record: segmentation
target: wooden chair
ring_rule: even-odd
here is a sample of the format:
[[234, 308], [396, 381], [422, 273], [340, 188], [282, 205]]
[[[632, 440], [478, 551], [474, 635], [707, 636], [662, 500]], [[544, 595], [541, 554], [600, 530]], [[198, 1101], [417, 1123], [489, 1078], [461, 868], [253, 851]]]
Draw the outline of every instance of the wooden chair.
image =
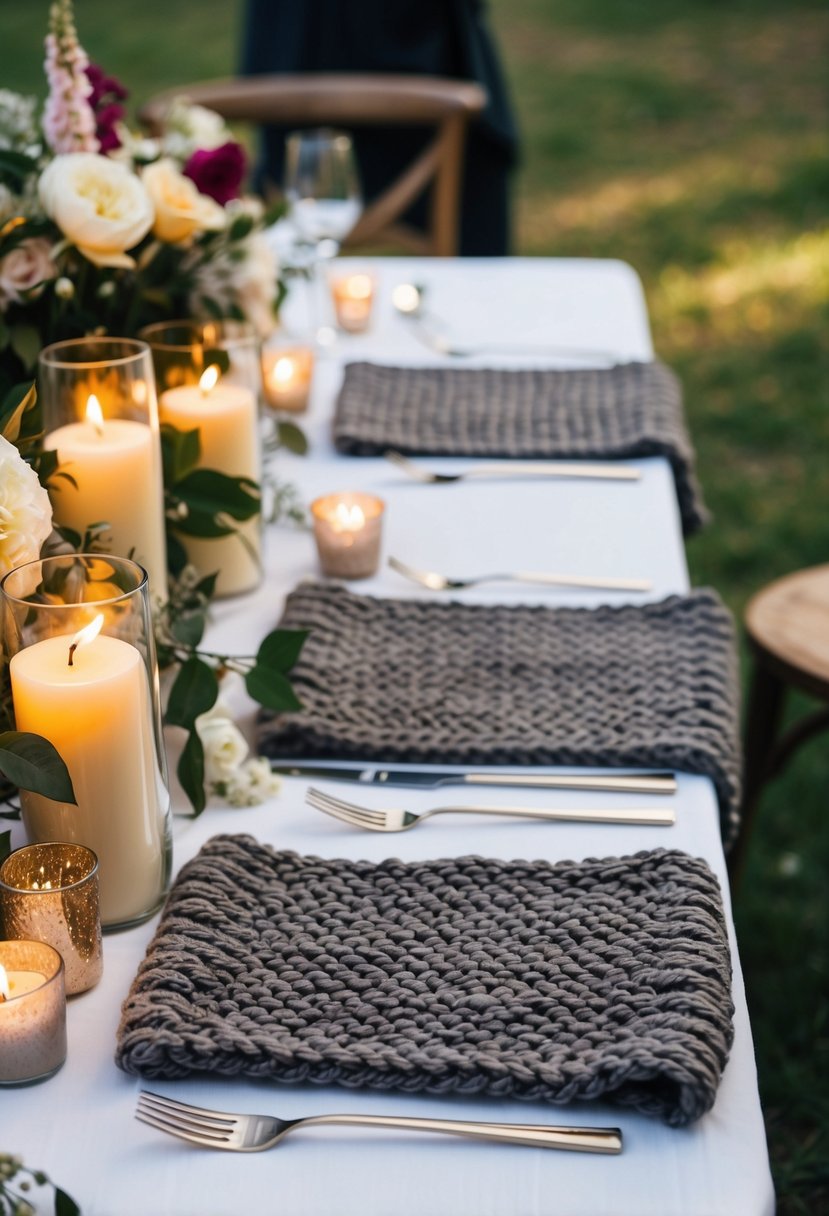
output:
[[[487, 101], [486, 91], [475, 83], [432, 77], [339, 73], [262, 75], [186, 85], [154, 96], [139, 112], [139, 118], [152, 134], [160, 133], [168, 106], [178, 96], [216, 111], [228, 121], [301, 127], [330, 126], [348, 129], [357, 126], [434, 126], [435, 136], [409, 166], [381, 195], [368, 205], [346, 242], [346, 246], [393, 243], [420, 255], [454, 256], [458, 249], [460, 196], [463, 160], [468, 122], [481, 113]], [[399, 218], [426, 189], [431, 188], [429, 230], [426, 235], [400, 222]]]
[[[745, 626], [755, 664], [746, 718], [744, 791], [741, 833], [728, 861], [731, 875], [738, 877], [744, 861], [746, 845], [763, 785], [781, 772], [796, 750], [816, 733], [829, 727], [829, 564], [793, 573], [768, 585], [754, 596], [746, 609]], [[824, 703], [801, 718], [781, 735], [780, 730], [786, 689], [795, 688]]]

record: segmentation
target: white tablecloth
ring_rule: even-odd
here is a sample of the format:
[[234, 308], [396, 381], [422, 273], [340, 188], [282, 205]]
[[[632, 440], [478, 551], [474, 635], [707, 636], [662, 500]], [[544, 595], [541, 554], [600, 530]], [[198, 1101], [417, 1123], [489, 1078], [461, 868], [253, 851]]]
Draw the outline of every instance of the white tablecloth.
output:
[[[592, 1123], [621, 1126], [626, 1144], [620, 1157], [606, 1157], [467, 1143], [447, 1138], [323, 1129], [293, 1135], [280, 1149], [254, 1156], [203, 1151], [163, 1136], [132, 1119], [140, 1082], [117, 1071], [112, 1058], [119, 1008], [154, 928], [156, 920], [105, 940], [105, 975], [97, 989], [69, 1002], [69, 1054], [62, 1072], [43, 1085], [0, 1091], [0, 1147], [45, 1170], [79, 1200], [86, 1216], [225, 1216], [238, 1211], [324, 1216], [766, 1216], [774, 1206], [745, 998], [732, 925], [736, 1038], [713, 1111], [691, 1128], [673, 1131], [655, 1121], [602, 1104], [560, 1108], [532, 1104], [268, 1086], [244, 1081], [202, 1079], [148, 1086], [183, 1100], [230, 1110], [272, 1112], [287, 1117], [341, 1110], [517, 1121]], [[642, 460], [639, 483], [506, 482], [427, 487], [410, 483], [383, 461], [339, 458], [329, 444], [330, 419], [343, 361], [356, 358], [435, 362], [390, 307], [390, 289], [401, 281], [429, 282], [436, 312], [453, 319], [453, 338], [557, 343], [613, 349], [622, 358], [652, 357], [647, 319], [638, 278], [622, 263], [591, 261], [428, 262], [396, 259], [374, 263], [381, 283], [378, 316], [370, 335], [343, 339], [317, 370], [312, 411], [305, 424], [314, 446], [306, 461], [281, 456], [277, 472], [299, 484], [304, 501], [331, 489], [372, 488], [388, 502], [384, 552], [452, 575], [492, 568], [530, 568], [643, 577], [653, 580], [653, 598], [687, 590], [688, 580], [672, 478], [664, 460]], [[668, 845], [705, 858], [720, 878], [732, 926], [715, 795], [708, 779], [682, 774], [675, 800], [679, 823], [671, 829], [438, 819], [422, 829], [392, 838], [355, 832], [303, 806], [306, 781], [288, 779], [278, 800], [239, 811], [212, 804], [199, 820], [176, 819], [175, 870], [217, 832], [246, 832], [274, 845], [327, 856], [416, 859], [468, 853], [507, 857], [584, 858]], [[254, 595], [218, 605], [210, 641], [247, 654], [278, 619], [285, 592], [317, 570], [311, 536], [279, 526], [268, 531], [266, 580]], [[465, 594], [469, 600], [591, 604], [613, 597], [498, 586]], [[352, 590], [396, 596], [426, 594], [385, 568]], [[579, 805], [623, 798], [592, 793], [556, 793], [557, 805]], [[435, 795], [405, 790], [394, 802], [425, 808]], [[388, 804], [388, 791], [360, 789], [365, 804]], [[239, 688], [229, 698], [252, 721], [251, 706]], [[441, 790], [441, 802], [465, 800], [462, 790]], [[540, 805], [550, 796], [534, 790], [521, 797]], [[454, 469], [461, 461], [431, 462]]]

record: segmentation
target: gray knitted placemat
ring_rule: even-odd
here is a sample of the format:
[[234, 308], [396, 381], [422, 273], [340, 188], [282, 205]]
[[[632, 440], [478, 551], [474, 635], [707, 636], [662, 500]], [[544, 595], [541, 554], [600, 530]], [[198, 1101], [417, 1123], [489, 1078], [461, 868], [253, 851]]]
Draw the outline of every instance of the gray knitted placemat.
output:
[[558, 1103], [605, 1098], [682, 1126], [702, 1116], [712, 1105], [732, 1040], [729, 949], [718, 882], [703, 861], [675, 851], [643, 852], [631, 857], [578, 862], [508, 861], [466, 857], [424, 862], [331, 860], [275, 851], [247, 836], [218, 836], [183, 868], [123, 1008], [115, 1060], [125, 1071], [156, 1080], [206, 1072], [284, 1082], [517, 1098]]
[[700, 590], [653, 604], [590, 609], [391, 600], [355, 595], [341, 586], [305, 583], [289, 595], [281, 626], [312, 631], [290, 678], [304, 708], [279, 718], [263, 710], [259, 731], [259, 749], [271, 758], [342, 759], [461, 765], [656, 767], [708, 775], [718, 789], [725, 839], [731, 840], [738, 824], [740, 769], [737, 669], [732, 618], [713, 591]]
[[347, 365], [334, 420], [334, 442], [338, 450], [348, 455], [381, 455], [390, 448], [406, 454], [524, 459], [666, 457], [672, 464], [684, 529], [690, 533], [708, 519], [694, 471], [694, 453], [685, 425], [679, 381], [664, 364], [631, 362], [609, 368], [568, 370], [393, 367], [360, 362]]

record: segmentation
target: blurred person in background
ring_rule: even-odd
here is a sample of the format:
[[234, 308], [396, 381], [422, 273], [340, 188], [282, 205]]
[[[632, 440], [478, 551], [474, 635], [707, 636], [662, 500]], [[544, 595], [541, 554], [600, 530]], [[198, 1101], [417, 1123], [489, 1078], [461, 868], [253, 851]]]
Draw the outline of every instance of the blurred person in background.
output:
[[[485, 87], [489, 101], [480, 119], [468, 131], [462, 192], [460, 253], [465, 256], [500, 256], [510, 252], [510, 177], [517, 157], [518, 136], [495, 45], [487, 26], [483, 0], [247, 0], [242, 70], [246, 74], [324, 72], [404, 73], [465, 79]], [[429, 133], [419, 128], [371, 128], [352, 131], [364, 195], [370, 202], [410, 163], [427, 141]], [[263, 189], [281, 182], [286, 128], [268, 127], [263, 131], [258, 183]], [[405, 217], [421, 229], [426, 227], [426, 199], [420, 199]]]

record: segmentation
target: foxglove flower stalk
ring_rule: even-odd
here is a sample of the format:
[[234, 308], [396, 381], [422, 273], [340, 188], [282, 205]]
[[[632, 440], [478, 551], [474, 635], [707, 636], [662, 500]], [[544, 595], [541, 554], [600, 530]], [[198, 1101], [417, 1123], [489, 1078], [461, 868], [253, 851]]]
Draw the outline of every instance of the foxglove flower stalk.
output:
[[99, 150], [94, 112], [89, 102], [92, 86], [87, 78], [88, 58], [78, 41], [71, 0], [55, 0], [50, 11], [50, 29], [45, 41], [46, 50], [45, 71], [50, 86], [43, 119], [43, 129], [49, 147], [56, 153], [95, 152]]

